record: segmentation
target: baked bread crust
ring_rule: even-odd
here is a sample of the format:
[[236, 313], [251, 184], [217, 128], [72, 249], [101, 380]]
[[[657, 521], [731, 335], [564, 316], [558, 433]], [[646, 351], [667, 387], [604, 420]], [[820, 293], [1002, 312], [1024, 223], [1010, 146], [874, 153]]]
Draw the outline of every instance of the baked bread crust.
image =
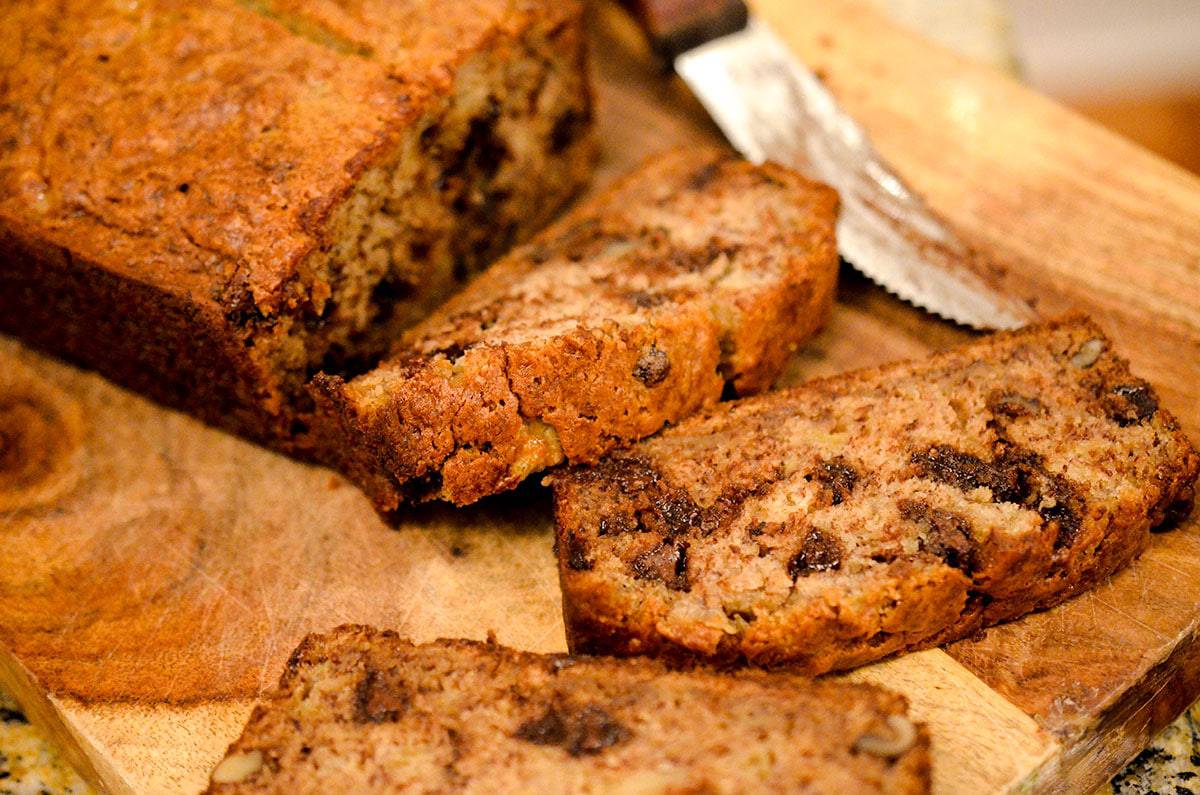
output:
[[318, 400], [345, 435], [327, 445], [344, 453], [342, 466], [386, 510], [406, 501], [437, 497], [463, 505], [516, 485], [529, 474], [562, 461], [591, 462], [618, 445], [642, 438], [718, 399], [726, 383], [743, 395], [770, 386], [791, 350], [825, 321], [831, 306], [838, 264], [834, 234], [837, 199], [833, 191], [776, 165], [753, 166], [718, 150], [679, 150], [654, 159], [501, 260], [438, 311], [405, 334], [390, 359], [353, 381], [318, 376]]
[[68, 0], [64, 3], [16, 3], [0, 18], [0, 53], [7, 74], [0, 87], [0, 307], [0, 329], [99, 370], [115, 380], [225, 427], [286, 447], [304, 444], [309, 401], [303, 388], [312, 370], [354, 367], [378, 357], [397, 333], [445, 299], [471, 272], [542, 225], [588, 179], [593, 153], [580, 4], [571, 0], [447, 0], [432, 18], [429, 3], [407, 0], [335, 4], [312, 0], [148, 0], [136, 4]]
[[719, 406], [589, 468], [576, 468], [553, 476], [560, 571], [570, 648], [581, 653], [643, 654], [791, 666], [808, 674], [848, 668], [898, 652], [949, 642], [989, 625], [1062, 602], [1120, 569], [1144, 549], [1151, 529], [1189, 511], [1199, 464], [1196, 451], [1146, 382], [1134, 377], [1095, 323], [1077, 316], [1011, 333], [998, 334], [944, 354], [814, 381], [792, 389]]
[[416, 646], [390, 632], [345, 625], [326, 635], [309, 635], [294, 653], [278, 686], [253, 712], [243, 733], [214, 771], [208, 793], [441, 792], [850, 792], [919, 793], [929, 788], [928, 738], [923, 728], [907, 720], [904, 698], [872, 686], [806, 680], [792, 675], [751, 672], [672, 671], [655, 662], [522, 653], [493, 644], [458, 640]]

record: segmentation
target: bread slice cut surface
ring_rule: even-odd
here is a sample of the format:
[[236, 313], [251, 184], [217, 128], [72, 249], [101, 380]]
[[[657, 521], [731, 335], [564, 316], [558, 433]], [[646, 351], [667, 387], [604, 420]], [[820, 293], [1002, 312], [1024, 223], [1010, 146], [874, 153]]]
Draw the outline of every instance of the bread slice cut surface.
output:
[[1168, 525], [1190, 509], [1198, 465], [1196, 451], [1146, 382], [1134, 376], [1098, 327], [1083, 317], [1072, 317], [1012, 333], [998, 334], [932, 358], [837, 376], [750, 399], [722, 404], [602, 462], [554, 475], [557, 545], [568, 635], [574, 652], [693, 657], [789, 666], [811, 673], [847, 668], [899, 652], [960, 638], [988, 625], [1060, 602], [1115, 572], [1141, 552], [1155, 526]]
[[342, 627], [327, 635], [309, 636], [295, 652], [280, 683], [253, 712], [244, 731], [214, 770], [209, 793], [439, 792], [640, 793], [810, 793], [853, 792], [921, 793], [929, 787], [928, 738], [923, 728], [908, 719], [903, 698], [873, 686], [814, 682], [791, 675], [754, 672], [671, 671], [657, 662], [531, 654], [471, 641], [442, 641], [418, 647], [390, 633], [360, 627]]
[[348, 382], [336, 377], [317, 377], [317, 395], [342, 431], [343, 467], [386, 509], [408, 500], [440, 498], [463, 504], [512, 487], [531, 473], [563, 461], [590, 462], [617, 445], [643, 438], [717, 400], [727, 385], [739, 393], [755, 392], [773, 383], [790, 351], [825, 321], [831, 305], [838, 264], [834, 231], [837, 201], [834, 192], [776, 165], [754, 166], [716, 150], [679, 150], [656, 158], [495, 264], [437, 312], [404, 335], [390, 357], [377, 368]]

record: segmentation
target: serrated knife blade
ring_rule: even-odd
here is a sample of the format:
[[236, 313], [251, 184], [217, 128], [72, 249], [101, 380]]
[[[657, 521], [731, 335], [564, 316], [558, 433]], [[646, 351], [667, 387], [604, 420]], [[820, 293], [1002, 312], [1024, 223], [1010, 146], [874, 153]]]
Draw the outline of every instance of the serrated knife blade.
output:
[[[1000, 291], [996, 263], [969, 244], [884, 161], [861, 126], [839, 104], [823, 82], [763, 23], [739, 8], [745, 26], [706, 41], [699, 24], [677, 25], [682, 35], [663, 36], [666, 8], [644, 0], [630, 4], [661, 50], [677, 53], [673, 65], [736, 149], [754, 163], [772, 159], [834, 187], [841, 195], [842, 209], [837, 228], [839, 252], [843, 259], [887, 290], [918, 307], [958, 323], [981, 329], [1018, 328], [1036, 316], [1028, 304]], [[712, 14], [714, 3], [693, 0], [694, 9]], [[728, 1], [722, 11], [722, 25], [730, 18]]]

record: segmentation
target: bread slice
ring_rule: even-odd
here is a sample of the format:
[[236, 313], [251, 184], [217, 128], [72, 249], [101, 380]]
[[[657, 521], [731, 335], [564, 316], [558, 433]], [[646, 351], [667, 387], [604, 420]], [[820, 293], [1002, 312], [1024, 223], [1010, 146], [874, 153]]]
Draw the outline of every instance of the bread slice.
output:
[[777, 165], [753, 166], [716, 150], [678, 150], [651, 161], [496, 264], [433, 315], [406, 333], [391, 357], [374, 370], [348, 382], [336, 377], [317, 377], [318, 399], [340, 423], [345, 438], [328, 446], [344, 451], [343, 467], [386, 509], [403, 501], [439, 498], [463, 504], [514, 486], [531, 473], [563, 461], [589, 462], [616, 446], [647, 436], [718, 399], [727, 381], [741, 394], [762, 389], [774, 381], [789, 351], [825, 321], [830, 309], [838, 265], [834, 232], [836, 194]]
[[252, 714], [244, 731], [213, 772], [209, 793], [449, 792], [628, 793], [795, 793], [926, 792], [929, 786], [928, 739], [923, 729], [906, 718], [903, 698], [872, 686], [809, 681], [787, 674], [675, 672], [653, 662], [525, 653], [477, 642], [451, 640], [416, 646], [391, 633], [347, 625], [327, 635], [310, 635], [293, 654], [279, 685]]
[[1128, 563], [1147, 544], [1148, 530], [1189, 510], [1199, 463], [1197, 453], [1146, 382], [1134, 376], [1098, 327], [1080, 316], [999, 335], [920, 361], [904, 362], [811, 382], [788, 390], [718, 406], [597, 465], [554, 474], [558, 555], [570, 647], [580, 653], [648, 654], [791, 665], [808, 674], [847, 668], [898, 652], [945, 642], [1074, 596]]
[[117, 381], [225, 427], [287, 447], [305, 447], [311, 404], [304, 386], [315, 370], [356, 372], [379, 358], [399, 333], [445, 300], [471, 274], [543, 225], [588, 180], [594, 152], [580, 0], [357, 0], [349, 4], [319, 0], [31, 0], [7, 5], [0, 19], [0, 256], [0, 329], [93, 367]]

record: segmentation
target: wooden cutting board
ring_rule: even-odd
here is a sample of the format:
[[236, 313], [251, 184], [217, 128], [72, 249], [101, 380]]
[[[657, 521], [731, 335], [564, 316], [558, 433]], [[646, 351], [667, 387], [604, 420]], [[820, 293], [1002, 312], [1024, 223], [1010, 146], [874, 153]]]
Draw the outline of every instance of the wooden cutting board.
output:
[[[146, 402], [100, 379], [0, 338], [0, 680], [59, 739], [86, 776], [115, 792], [195, 792], [303, 634], [354, 621], [393, 627], [418, 639], [496, 634], [502, 642], [534, 651], [564, 649], [547, 495], [535, 484], [468, 509], [421, 507], [387, 526], [353, 488], [328, 471], [295, 463]], [[1200, 424], [1200, 182], [1014, 83], [899, 31], [868, 10], [834, 0], [759, 0], [757, 6], [867, 126], [881, 149], [934, 204], [1007, 265], [1007, 284], [1048, 314], [1074, 306], [1092, 310], [1197, 440]], [[940, 792], [1087, 791], [1113, 772], [1200, 692], [1200, 524], [1194, 519], [1155, 540], [1140, 561], [1088, 595], [953, 646], [906, 656], [853, 673], [904, 692], [933, 732], [935, 790]], [[604, 159], [598, 185], [650, 152], [679, 142], [717, 141], [716, 132], [681, 86], [656, 73], [635, 34], [618, 12], [598, 7], [594, 21]], [[794, 358], [786, 378], [791, 381], [947, 347], [967, 333], [920, 314], [846, 271], [840, 301], [830, 327]]]

